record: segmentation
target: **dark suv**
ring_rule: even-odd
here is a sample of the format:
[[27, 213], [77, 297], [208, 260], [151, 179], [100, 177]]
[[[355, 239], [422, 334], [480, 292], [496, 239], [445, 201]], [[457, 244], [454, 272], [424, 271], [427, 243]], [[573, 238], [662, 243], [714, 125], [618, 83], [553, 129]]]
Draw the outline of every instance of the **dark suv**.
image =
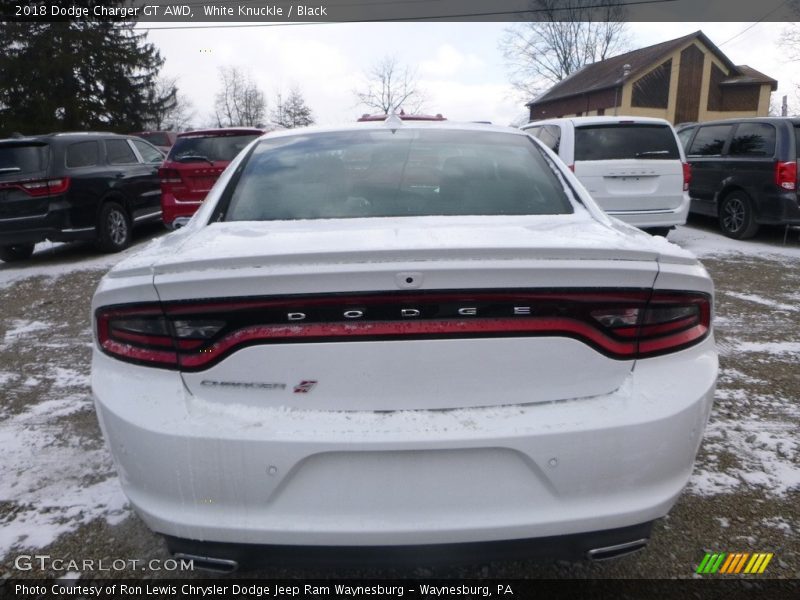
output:
[[691, 125], [679, 129], [678, 135], [684, 145], [692, 171], [692, 178], [689, 190], [691, 198], [690, 212], [717, 217], [722, 230], [729, 238], [742, 239], [753, 237], [761, 224], [782, 225], [800, 225], [800, 206], [798, 194], [798, 159], [800, 155], [800, 119], [768, 117], [731, 119]]
[[116, 252], [130, 245], [132, 225], [161, 218], [160, 187], [157, 171], [165, 156], [150, 144], [138, 138], [108, 133], [59, 133], [0, 140], [0, 259], [4, 261], [21, 260], [30, 257], [36, 243], [44, 240], [63, 241], [94, 239], [103, 251]]

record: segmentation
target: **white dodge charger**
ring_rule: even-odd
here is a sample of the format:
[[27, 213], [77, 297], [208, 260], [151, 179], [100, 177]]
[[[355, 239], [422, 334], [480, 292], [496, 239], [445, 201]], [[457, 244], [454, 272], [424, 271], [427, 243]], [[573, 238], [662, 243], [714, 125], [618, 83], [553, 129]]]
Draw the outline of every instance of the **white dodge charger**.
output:
[[485, 125], [402, 121], [393, 115], [385, 121], [337, 128], [291, 130], [262, 137], [242, 152], [221, 177], [190, 224], [118, 264], [99, 284], [92, 305], [95, 340], [91, 380], [97, 412], [128, 499], [149, 528], [166, 536], [170, 550], [211, 568], [232, 569], [252, 556], [306, 556], [311, 549], [343, 556], [355, 551], [432, 549], [438, 558], [516, 550], [531, 555], [609, 558], [644, 547], [654, 521], [668, 513], [689, 478], [716, 388], [717, 358], [712, 331], [713, 285], [704, 267], [688, 252], [606, 216], [554, 154], [523, 131]]

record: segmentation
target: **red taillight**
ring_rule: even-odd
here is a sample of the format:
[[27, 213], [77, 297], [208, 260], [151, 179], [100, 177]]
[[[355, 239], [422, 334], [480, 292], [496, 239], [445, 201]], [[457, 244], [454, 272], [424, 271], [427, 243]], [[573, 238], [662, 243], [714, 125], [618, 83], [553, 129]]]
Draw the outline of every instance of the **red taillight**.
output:
[[161, 184], [170, 184], [181, 183], [182, 181], [180, 173], [177, 169], [167, 168], [161, 168], [158, 169], [158, 174]]
[[647, 290], [471, 291], [472, 292], [310, 296], [286, 298], [254, 298], [187, 303], [148, 304], [101, 309], [96, 313], [98, 342], [104, 352], [122, 360], [166, 368], [194, 371], [206, 369], [237, 350], [251, 345], [319, 342], [457, 338], [550, 336], [575, 338], [613, 359], [626, 360], [655, 356], [683, 349], [705, 339], [711, 328], [711, 300], [708, 295], [694, 292], [651, 292]]
[[797, 164], [794, 160], [789, 162], [777, 162], [775, 168], [775, 181], [776, 185], [785, 190], [793, 191], [797, 189]]
[[683, 173], [683, 190], [688, 192], [692, 177], [691, 169], [691, 165], [687, 163], [682, 163]]
[[648, 302], [638, 321], [636, 328], [632, 326], [629, 319], [610, 327], [620, 337], [634, 336], [638, 339], [637, 358], [644, 358], [676, 351], [692, 345], [705, 338], [711, 327], [711, 300], [708, 295], [697, 293], [655, 293]]
[[122, 360], [167, 368], [177, 368], [178, 362], [173, 340], [168, 324], [159, 306], [155, 305], [137, 305], [131, 306], [98, 310], [96, 315], [98, 344], [104, 352]]
[[575, 171], [575, 166], [574, 164], [570, 164], [569, 166], [568, 164], [568, 169], [574, 173]]
[[0, 183], [0, 189], [18, 188], [30, 196], [39, 198], [62, 194], [66, 192], [70, 186], [70, 178], [66, 177], [61, 178], [43, 179], [36, 179]]

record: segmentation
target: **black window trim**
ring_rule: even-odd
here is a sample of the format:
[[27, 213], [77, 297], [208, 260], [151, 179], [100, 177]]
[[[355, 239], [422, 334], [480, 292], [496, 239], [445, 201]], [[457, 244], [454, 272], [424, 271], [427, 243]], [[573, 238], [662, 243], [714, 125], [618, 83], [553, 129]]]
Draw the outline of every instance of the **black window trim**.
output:
[[[70, 142], [70, 143], [64, 146], [63, 157], [65, 169], [72, 170], [102, 166], [104, 157], [103, 154], [104, 146], [101, 148], [100, 140], [96, 138], [92, 139], [87, 139]], [[90, 165], [73, 166], [69, 166], [67, 160], [68, 160], [69, 150], [72, 146], [85, 143], [90, 143], [92, 142], [96, 144], [98, 153], [96, 162]]]
[[[691, 157], [695, 159], [712, 158], [716, 158], [728, 156], [728, 151], [732, 140], [733, 134], [739, 123], [708, 123], [698, 125], [685, 152], [687, 159]], [[699, 132], [703, 129], [710, 127], [730, 127], [730, 130], [719, 154], [708, 155], [696, 154], [691, 154], [690, 151]]]
[[[143, 164], [130, 141], [127, 137], [118, 136], [116, 137], [107, 137], [103, 138], [103, 146], [105, 151], [104, 162], [103, 164], [114, 167], [122, 167]], [[127, 142], [128, 146], [132, 151], [136, 161], [131, 163], [110, 163], [107, 143], [111, 141], [122, 141]]]
[[153, 162], [149, 162], [145, 161], [144, 157], [141, 153], [136, 146], [137, 141], [148, 145], [155, 150], [161, 155], [161, 163], [166, 158], [163, 152], [157, 148], [151, 143], [141, 138], [136, 137], [127, 138], [129, 144], [133, 149], [136, 156], [140, 163], [146, 165], [153, 165], [157, 163]]
[[[758, 160], [775, 161], [778, 154], [778, 148], [779, 142], [778, 138], [779, 132], [775, 124], [767, 121], [760, 121], [744, 120], [735, 123], [727, 144], [727, 148], [723, 148], [724, 154], [722, 155], [733, 160]], [[773, 151], [771, 155], [764, 155], [730, 154], [730, 147], [737, 135], [739, 128], [744, 125], [766, 125], [772, 128], [775, 134]]]

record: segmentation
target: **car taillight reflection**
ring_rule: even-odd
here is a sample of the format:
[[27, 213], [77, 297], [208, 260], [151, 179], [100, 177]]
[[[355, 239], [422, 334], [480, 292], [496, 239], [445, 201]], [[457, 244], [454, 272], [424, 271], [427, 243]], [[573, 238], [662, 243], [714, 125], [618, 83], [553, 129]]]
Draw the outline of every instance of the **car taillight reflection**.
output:
[[96, 312], [98, 344], [104, 352], [121, 360], [165, 368], [193, 371], [206, 369], [242, 347], [254, 345], [319, 342], [541, 336], [567, 337], [580, 340], [610, 358], [624, 360], [648, 357], [681, 350], [704, 339], [710, 331], [712, 309], [710, 295], [693, 292], [653, 292], [646, 290], [475, 292], [414, 294], [336, 295], [283, 298], [255, 298], [184, 303], [126, 305], [100, 309]]
[[777, 162], [775, 168], [775, 182], [777, 186], [785, 190], [793, 191], [797, 189], [797, 177], [798, 173], [797, 168], [797, 164], [794, 160], [787, 162]]
[[70, 184], [70, 177], [61, 177], [63, 178], [43, 179], [34, 179], [0, 183], [0, 189], [8, 189], [15, 188], [23, 191], [30, 196], [39, 198], [63, 194], [68, 191]]

